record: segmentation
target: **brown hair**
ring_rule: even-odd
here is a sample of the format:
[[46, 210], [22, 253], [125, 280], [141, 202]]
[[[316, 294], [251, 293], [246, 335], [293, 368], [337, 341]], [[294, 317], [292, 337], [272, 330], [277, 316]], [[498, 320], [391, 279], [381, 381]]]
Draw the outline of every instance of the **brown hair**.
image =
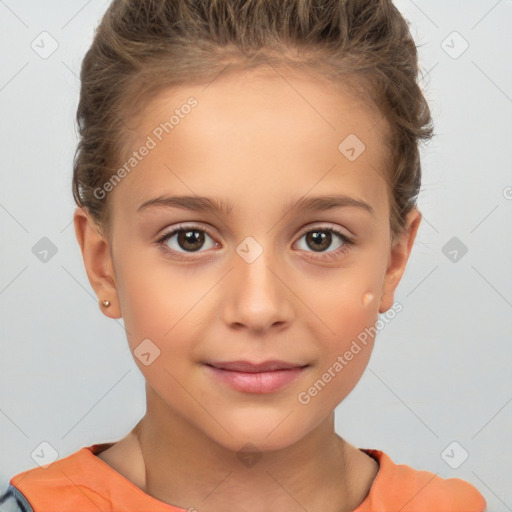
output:
[[340, 85], [350, 83], [376, 105], [391, 129], [388, 143], [390, 156], [386, 177], [391, 204], [390, 227], [392, 239], [403, 230], [406, 216], [416, 204], [421, 184], [421, 169], [418, 142], [433, 137], [430, 110], [417, 82], [418, 68], [417, 50], [406, 21], [390, 0], [113, 0], [96, 30], [93, 42], [82, 63], [80, 101], [76, 112], [80, 139], [75, 155], [72, 187], [75, 202], [86, 209], [97, 224], [108, 233], [110, 229], [110, 202], [93, 192], [109, 180], [126, 151], [130, 133], [126, 121], [142, 109], [146, 101], [160, 90], [175, 85], [210, 82], [228, 65], [233, 69], [255, 67], [264, 63], [289, 66], [299, 70], [315, 72]]

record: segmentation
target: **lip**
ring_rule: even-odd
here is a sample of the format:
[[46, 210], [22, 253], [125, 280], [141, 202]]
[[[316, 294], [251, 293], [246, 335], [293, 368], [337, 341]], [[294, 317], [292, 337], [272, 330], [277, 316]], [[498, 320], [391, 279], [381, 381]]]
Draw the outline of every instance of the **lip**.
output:
[[217, 362], [205, 363], [205, 367], [210, 374], [216, 379], [236, 390], [243, 392], [254, 393], [271, 393], [281, 389], [301, 376], [309, 365], [305, 365], [275, 360], [258, 363], [243, 361]]
[[246, 361], [241, 360], [237, 361], [221, 362], [210, 362], [205, 364], [220, 369], [232, 371], [252, 373], [261, 372], [267, 372], [279, 370], [287, 370], [307, 366], [296, 363], [292, 363], [279, 360], [270, 360], [258, 363]]

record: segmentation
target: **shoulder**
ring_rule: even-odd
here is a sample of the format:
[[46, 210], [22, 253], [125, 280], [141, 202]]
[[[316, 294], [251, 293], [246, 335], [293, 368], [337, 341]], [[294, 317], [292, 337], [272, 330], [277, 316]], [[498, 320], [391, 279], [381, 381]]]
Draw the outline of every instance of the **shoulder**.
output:
[[369, 495], [368, 500], [374, 508], [362, 509], [360, 510], [376, 510], [383, 511], [398, 509], [404, 512], [425, 512], [425, 510], [434, 510], [438, 512], [484, 512], [486, 508], [486, 501], [477, 489], [471, 484], [459, 478], [443, 478], [436, 474], [429, 471], [417, 470], [405, 464], [396, 464], [384, 453], [378, 450], [361, 450], [378, 461], [380, 468]]
[[[15, 475], [10, 480], [5, 502], [23, 504], [25, 508], [14, 508], [13, 511], [33, 512], [31, 510], [52, 511], [57, 504], [61, 507], [73, 507], [85, 505], [84, 511], [92, 508], [96, 511], [106, 504], [98, 490], [101, 490], [101, 476], [94, 466], [94, 459], [91, 455], [91, 447], [83, 447], [77, 451], [48, 465], [29, 469]], [[4, 504], [2, 503], [0, 510], [4, 512]]]

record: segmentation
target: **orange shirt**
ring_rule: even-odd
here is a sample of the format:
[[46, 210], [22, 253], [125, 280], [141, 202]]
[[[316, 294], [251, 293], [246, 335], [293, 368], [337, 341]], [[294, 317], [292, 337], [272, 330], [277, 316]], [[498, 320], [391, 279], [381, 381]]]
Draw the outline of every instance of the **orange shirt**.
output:
[[[10, 483], [20, 500], [24, 497], [34, 512], [54, 512], [58, 511], [89, 512], [107, 511], [124, 512], [182, 512], [186, 510], [166, 504], [147, 494], [95, 455], [113, 443], [104, 443], [85, 447], [66, 457], [56, 461], [46, 468], [35, 468], [22, 472], [11, 478]], [[485, 498], [470, 484], [458, 478], [444, 479], [431, 472], [416, 470], [406, 465], [397, 465], [383, 452], [370, 449], [361, 450], [379, 462], [379, 470], [368, 495], [354, 512], [482, 512], [486, 510]]]

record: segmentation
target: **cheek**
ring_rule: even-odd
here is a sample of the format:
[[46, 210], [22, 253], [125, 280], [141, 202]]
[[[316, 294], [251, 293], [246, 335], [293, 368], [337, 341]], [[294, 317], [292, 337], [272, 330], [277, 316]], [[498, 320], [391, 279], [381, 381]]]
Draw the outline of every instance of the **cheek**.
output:
[[119, 264], [119, 277], [118, 291], [122, 315], [130, 347], [133, 351], [143, 339], [149, 338], [162, 348], [173, 339], [183, 339], [187, 326], [194, 314], [194, 307], [205, 293], [201, 288], [190, 286], [191, 280], [171, 272], [165, 262], [143, 261], [128, 257]]
[[303, 394], [298, 397], [300, 404], [315, 403], [318, 408], [326, 412], [335, 407], [350, 393], [362, 376], [371, 356], [376, 332], [375, 327], [378, 317], [379, 289], [377, 285], [380, 279], [378, 275], [371, 279], [367, 274], [366, 279], [346, 280], [344, 284], [339, 284], [336, 291], [318, 298], [312, 308], [322, 313], [322, 323], [329, 328], [321, 328], [322, 336], [316, 336], [317, 352], [319, 356], [317, 367], [311, 379], [302, 390]]
[[330, 268], [314, 274], [306, 273], [294, 281], [297, 292], [309, 310], [315, 314], [320, 322], [324, 324], [326, 334], [330, 334], [335, 338], [344, 338], [355, 334], [358, 329], [363, 329], [369, 322], [377, 320], [386, 260], [384, 249], [378, 242], [359, 247], [354, 253], [350, 253], [340, 268]]
[[[325, 341], [325, 346], [321, 348], [330, 352], [334, 349], [342, 349], [345, 344], [355, 337], [369, 325], [377, 321], [380, 296], [379, 284], [382, 279], [378, 269], [367, 268], [357, 273], [352, 267], [341, 272], [337, 276], [331, 275], [321, 281], [317, 279], [314, 287], [309, 286], [309, 293], [303, 292], [303, 296], [307, 297], [306, 306], [315, 315], [307, 315], [310, 329], [314, 329], [316, 334], [320, 333]], [[312, 323], [319, 324], [314, 328]]]
[[322, 363], [329, 366], [340, 356], [345, 356], [350, 365], [356, 367], [364, 367], [370, 355], [375, 332], [371, 329], [375, 324], [378, 318], [376, 292], [360, 285], [357, 290], [352, 291], [354, 296], [341, 298], [331, 306], [331, 311], [328, 318], [332, 331], [331, 336], [324, 337], [321, 352], [326, 356], [322, 358]]

